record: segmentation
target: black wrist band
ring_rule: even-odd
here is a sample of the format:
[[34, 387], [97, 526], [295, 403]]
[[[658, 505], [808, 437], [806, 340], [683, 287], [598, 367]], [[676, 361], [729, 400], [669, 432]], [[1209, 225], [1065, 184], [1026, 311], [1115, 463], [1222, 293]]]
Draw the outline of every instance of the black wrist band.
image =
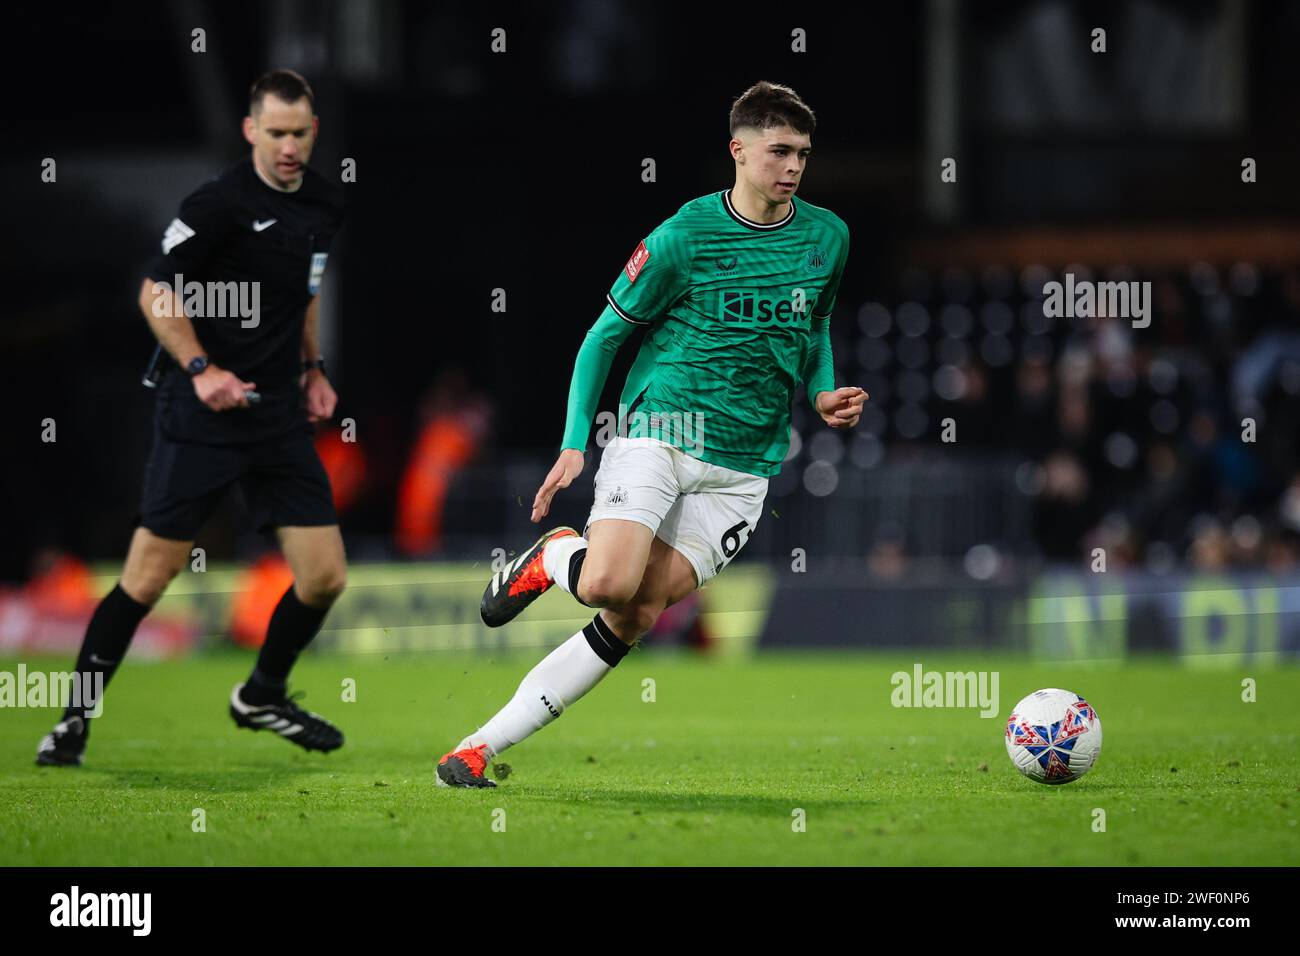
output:
[[323, 358], [312, 360], [304, 360], [303, 365], [303, 371], [306, 372], [314, 369], [318, 369], [323, 373], [325, 373], [325, 362]]

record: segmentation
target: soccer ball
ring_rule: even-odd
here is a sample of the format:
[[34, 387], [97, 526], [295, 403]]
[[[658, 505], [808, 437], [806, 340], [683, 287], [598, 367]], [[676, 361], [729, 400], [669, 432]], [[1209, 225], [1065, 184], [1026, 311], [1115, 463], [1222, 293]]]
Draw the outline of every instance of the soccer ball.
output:
[[1009, 757], [1017, 769], [1032, 780], [1047, 784], [1063, 784], [1077, 779], [1093, 766], [1100, 752], [1102, 741], [1102, 724], [1094, 709], [1080, 695], [1061, 689], [1042, 689], [1028, 695], [1017, 704], [1007, 721], [1005, 741]]

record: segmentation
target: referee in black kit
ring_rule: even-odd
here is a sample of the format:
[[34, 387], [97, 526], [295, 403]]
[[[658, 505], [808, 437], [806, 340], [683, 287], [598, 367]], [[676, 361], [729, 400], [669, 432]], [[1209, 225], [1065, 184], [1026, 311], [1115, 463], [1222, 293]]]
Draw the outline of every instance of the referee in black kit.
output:
[[[345, 557], [328, 478], [313, 446], [313, 423], [331, 419], [337, 400], [318, 348], [318, 293], [328, 251], [343, 218], [341, 189], [307, 167], [319, 126], [310, 85], [298, 73], [276, 69], [255, 81], [242, 130], [252, 153], [188, 195], [162, 238], [162, 250], [141, 286], [139, 305], [169, 360], [158, 387], [153, 446], [146, 470], [141, 513], [119, 581], [92, 614], [76, 665], [77, 671], [111, 680], [139, 624], [188, 561], [195, 536], [231, 484], [240, 483], [260, 531], [273, 527], [295, 579], [275, 609], [251, 677], [231, 691], [229, 711], [238, 727], [272, 731], [308, 750], [330, 751], [342, 745], [343, 734], [328, 721], [297, 706], [287, 695], [287, 679], [297, 656], [314, 637], [345, 583]], [[38, 764], [80, 765], [86, 745], [92, 702], [90, 707], [70, 708], [38, 747]]]

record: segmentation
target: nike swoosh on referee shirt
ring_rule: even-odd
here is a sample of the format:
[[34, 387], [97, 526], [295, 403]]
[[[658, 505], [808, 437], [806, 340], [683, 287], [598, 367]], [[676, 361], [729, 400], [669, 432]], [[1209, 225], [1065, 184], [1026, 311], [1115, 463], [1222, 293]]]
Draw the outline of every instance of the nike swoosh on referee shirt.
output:
[[261, 232], [273, 225], [279, 220], [273, 219], [264, 222], [260, 221], [256, 221], [253, 223], [253, 227], [256, 232]]

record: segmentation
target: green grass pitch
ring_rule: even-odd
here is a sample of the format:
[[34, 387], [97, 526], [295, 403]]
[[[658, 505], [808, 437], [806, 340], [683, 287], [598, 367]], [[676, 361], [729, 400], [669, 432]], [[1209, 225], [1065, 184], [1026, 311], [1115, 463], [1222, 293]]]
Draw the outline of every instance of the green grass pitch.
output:
[[[224, 710], [229, 689], [246, 673], [250, 658], [229, 652], [158, 664], [128, 662], [110, 689], [82, 769], [37, 768], [33, 749], [58, 712], [38, 709], [0, 710], [0, 863], [7, 865], [444, 865], [448, 864], [909, 865], [1297, 865], [1300, 859], [1300, 672], [1293, 668], [1197, 669], [1161, 659], [1091, 667], [921, 655], [926, 670], [991, 669], [1000, 672], [1000, 715], [982, 720], [976, 710], [893, 708], [889, 678], [895, 670], [910, 671], [917, 656], [854, 654], [761, 655], [724, 661], [639, 649], [559, 721], [502, 757], [513, 770], [495, 791], [435, 789], [433, 761], [505, 701], [535, 658], [449, 655], [304, 658], [294, 677], [308, 707], [334, 719], [347, 733], [346, 747], [331, 755], [305, 754], [272, 735], [236, 730]], [[1087, 696], [1104, 722], [1105, 745], [1095, 770], [1074, 784], [1049, 788], [1021, 778], [1005, 755], [1005, 716], [1024, 693], [1054, 685]], [[1241, 701], [1244, 676], [1257, 680], [1257, 703]], [[356, 680], [356, 702], [340, 701], [343, 679]], [[54, 660], [27, 663], [29, 670], [67, 667]], [[194, 809], [204, 810], [206, 832], [194, 832]], [[643, 701], [645, 678], [654, 679], [654, 702]], [[1097, 809], [1105, 810], [1105, 832], [1094, 832]], [[806, 828], [796, 833], [796, 810], [804, 810]], [[17, 661], [0, 659], [0, 670], [15, 671]]]

